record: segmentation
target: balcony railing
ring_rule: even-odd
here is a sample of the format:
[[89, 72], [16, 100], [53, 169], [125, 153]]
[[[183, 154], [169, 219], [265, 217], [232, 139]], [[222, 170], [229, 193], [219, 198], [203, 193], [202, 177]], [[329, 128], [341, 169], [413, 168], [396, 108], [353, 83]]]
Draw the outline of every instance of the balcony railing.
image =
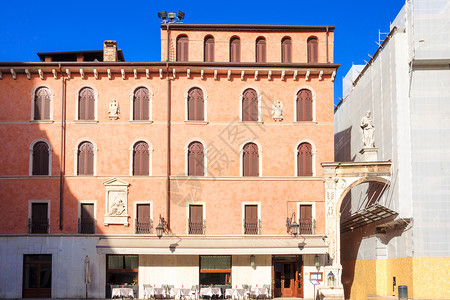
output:
[[188, 220], [189, 224], [189, 234], [205, 234], [205, 227], [206, 229], [205, 220], [203, 219], [190, 219]]
[[249, 234], [256, 235], [260, 234], [261, 228], [261, 221], [260, 219], [254, 220], [248, 220], [244, 219], [244, 234]]
[[28, 231], [29, 233], [40, 234], [47, 234], [49, 231], [49, 219], [47, 218], [29, 218], [28, 227]]
[[135, 219], [135, 233], [138, 234], [152, 234], [152, 231], [153, 223], [152, 219], [146, 219], [148, 220], [140, 219]]
[[316, 223], [315, 219], [311, 219], [313, 218], [309, 219], [300, 219], [299, 222], [300, 227], [299, 229], [299, 233], [308, 235], [309, 234], [315, 234], [316, 230]]
[[83, 234], [95, 234], [96, 228], [96, 220], [93, 218], [78, 218], [78, 233]]

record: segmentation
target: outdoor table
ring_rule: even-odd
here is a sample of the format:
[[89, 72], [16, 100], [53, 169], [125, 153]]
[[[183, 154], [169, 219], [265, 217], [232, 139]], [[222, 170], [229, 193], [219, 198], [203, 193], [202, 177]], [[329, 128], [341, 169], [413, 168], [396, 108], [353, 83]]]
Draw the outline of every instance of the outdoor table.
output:
[[144, 299], [145, 297], [145, 296], [153, 298], [156, 298], [156, 296], [161, 296], [161, 298], [165, 298], [166, 296], [166, 292], [164, 288], [146, 287], [144, 290]]
[[172, 288], [170, 292], [170, 296], [175, 297], [177, 297], [181, 299], [183, 297], [190, 296], [192, 291], [188, 288]]
[[230, 297], [239, 299], [240, 297], [244, 298], [247, 292], [248, 291], [244, 289], [232, 288], [228, 288], [230, 289], [226, 289], [225, 294], [226, 297], [230, 296]]
[[267, 298], [269, 296], [268, 293], [268, 289], [266, 288], [260, 288], [256, 287], [251, 289], [250, 294], [256, 296], [256, 298], [257, 298], [262, 295]]
[[208, 296], [206, 297], [211, 297], [215, 295], [219, 296], [220, 297], [222, 295], [221, 288], [207, 287], [209, 288], [201, 288], [200, 291], [200, 295], [201, 297]]
[[129, 297], [134, 298], [133, 289], [131, 288], [113, 288], [112, 290], [112, 294], [111, 296], [112, 298], [117, 297]]

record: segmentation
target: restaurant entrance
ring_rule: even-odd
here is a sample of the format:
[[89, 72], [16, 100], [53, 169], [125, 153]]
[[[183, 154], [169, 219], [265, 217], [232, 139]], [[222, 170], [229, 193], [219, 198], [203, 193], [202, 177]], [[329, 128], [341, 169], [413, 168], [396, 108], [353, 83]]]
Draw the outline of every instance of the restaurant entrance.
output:
[[296, 297], [303, 298], [303, 265], [301, 256], [273, 256], [272, 270], [274, 293], [274, 297]]
[[52, 255], [24, 255], [23, 274], [23, 298], [51, 298], [52, 265]]

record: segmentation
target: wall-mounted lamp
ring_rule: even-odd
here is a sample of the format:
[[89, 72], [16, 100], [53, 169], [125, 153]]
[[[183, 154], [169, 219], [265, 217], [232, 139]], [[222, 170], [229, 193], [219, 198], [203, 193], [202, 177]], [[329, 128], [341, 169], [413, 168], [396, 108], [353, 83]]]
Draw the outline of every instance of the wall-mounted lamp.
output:
[[250, 257], [250, 263], [252, 268], [255, 269], [256, 269], [255, 258], [254, 254], [253, 256], [252, 254]]
[[156, 228], [156, 233], [158, 238], [161, 238], [165, 232], [166, 234], [171, 232], [169, 228], [167, 223], [161, 215], [159, 217], [159, 223]]
[[288, 216], [286, 222], [287, 232], [295, 236], [299, 234], [299, 229], [300, 225], [296, 222], [295, 217], [295, 212], [293, 212], [290, 218]]
[[330, 271], [327, 277], [328, 281], [328, 287], [333, 288], [335, 287], [335, 276], [333, 272], [331, 271]]
[[314, 263], [317, 270], [318, 272], [320, 269], [320, 259], [318, 255], [315, 255], [314, 259]]

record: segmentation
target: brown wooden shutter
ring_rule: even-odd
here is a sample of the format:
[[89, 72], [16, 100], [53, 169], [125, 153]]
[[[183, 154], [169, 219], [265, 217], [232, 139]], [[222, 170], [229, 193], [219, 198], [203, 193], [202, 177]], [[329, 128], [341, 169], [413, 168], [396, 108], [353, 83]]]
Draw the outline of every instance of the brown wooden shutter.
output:
[[149, 92], [147, 88], [143, 87], [141, 87], [136, 90], [134, 94], [133, 111], [134, 109], [134, 120], [149, 120]]
[[186, 36], [181, 36], [177, 38], [176, 60], [179, 61], [188, 61], [188, 37]]
[[93, 175], [94, 173], [94, 150], [93, 145], [89, 142], [84, 142], [79, 146], [78, 155], [78, 174], [81, 175]]
[[281, 61], [284, 63], [291, 63], [292, 61], [292, 43], [290, 38], [285, 38], [282, 40], [281, 49]]
[[244, 146], [243, 151], [243, 176], [259, 176], [259, 157], [258, 148], [256, 144], [252, 143], [249, 143]]
[[204, 150], [203, 145], [199, 142], [193, 142], [189, 145], [188, 150], [188, 175], [193, 176], [204, 176]]
[[87, 218], [94, 219], [94, 204], [89, 204], [83, 203], [85, 204], [81, 204], [81, 217], [82, 219]]
[[46, 203], [32, 203], [32, 220], [37, 220], [48, 219], [48, 204]]
[[240, 62], [240, 39], [236, 37], [234, 38], [232, 38], [230, 42], [230, 62]]
[[258, 234], [259, 229], [258, 222], [258, 206], [256, 205], [245, 205], [245, 234]]
[[251, 89], [246, 89], [243, 94], [242, 107], [242, 120], [245, 121], [258, 121], [258, 96], [255, 90]]
[[300, 205], [300, 218], [299, 222], [300, 226], [300, 234], [312, 234], [312, 205]]
[[308, 64], [309, 63], [317, 63], [318, 61], [318, 42], [316, 38], [309, 38], [307, 42]]
[[139, 142], [135, 144], [133, 151], [133, 174], [136, 175], [149, 175], [149, 147], [147, 143], [145, 142]]
[[266, 40], [263, 38], [258, 38], [256, 42], [256, 62], [263, 63], [261, 62], [266, 62]]
[[190, 205], [189, 208], [189, 217], [192, 221], [196, 222], [203, 221], [203, 209], [202, 205]]
[[298, 176], [312, 176], [312, 149], [310, 144], [306, 143], [303, 143], [299, 145], [298, 149], [297, 160]]
[[203, 91], [199, 88], [192, 88], [188, 93], [188, 120], [196, 120], [203, 121], [204, 119], [204, 100]]
[[79, 119], [82, 120], [94, 120], [95, 118], [95, 100], [94, 93], [93, 89], [89, 88], [84, 88], [80, 91], [79, 98]]
[[207, 62], [214, 62], [214, 38], [210, 36], [208, 37], [206, 37], [204, 43], [204, 61]]
[[303, 89], [298, 92], [297, 97], [297, 121], [311, 121], [313, 120], [312, 115], [313, 115], [312, 108], [313, 107], [312, 102], [312, 95], [311, 91], [306, 89]]
[[137, 207], [137, 218], [140, 224], [141, 223], [148, 223], [150, 219], [150, 204], [138, 204]]
[[34, 119], [37, 120], [49, 120], [50, 118], [50, 112], [51, 100], [50, 91], [49, 89], [44, 87], [45, 88], [38, 88], [35, 94], [34, 113]]
[[49, 150], [48, 145], [44, 142], [39, 142], [34, 145], [33, 150], [33, 165], [32, 174], [35, 175], [49, 175]]

